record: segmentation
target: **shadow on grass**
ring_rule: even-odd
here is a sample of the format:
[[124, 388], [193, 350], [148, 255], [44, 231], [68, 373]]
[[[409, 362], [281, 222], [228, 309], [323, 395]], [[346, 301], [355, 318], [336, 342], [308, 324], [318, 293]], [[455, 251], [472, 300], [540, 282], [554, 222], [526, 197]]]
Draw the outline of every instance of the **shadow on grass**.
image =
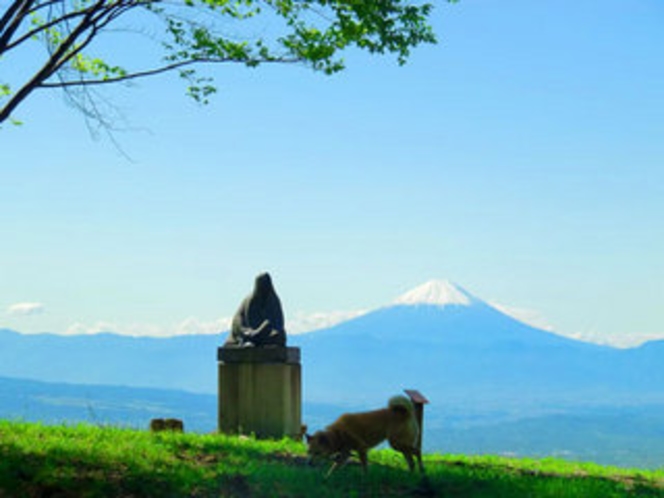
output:
[[581, 476], [549, 474], [497, 466], [472, 465], [443, 462], [430, 462], [428, 467], [429, 471], [429, 485], [435, 496], [486, 498], [578, 498], [618, 498], [627, 497], [650, 498], [664, 498], [664, 490], [647, 482], [633, 479], [618, 479], [594, 476]]

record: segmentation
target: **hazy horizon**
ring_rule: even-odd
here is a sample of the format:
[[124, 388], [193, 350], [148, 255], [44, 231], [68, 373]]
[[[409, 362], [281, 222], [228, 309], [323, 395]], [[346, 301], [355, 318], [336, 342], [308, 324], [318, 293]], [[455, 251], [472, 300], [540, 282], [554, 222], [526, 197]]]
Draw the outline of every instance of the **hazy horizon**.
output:
[[212, 332], [232, 316], [259, 272], [270, 270], [288, 318], [309, 327], [379, 307], [431, 278], [450, 278], [483, 299], [559, 334], [603, 343], [632, 344], [664, 336], [661, 298], [664, 294], [664, 140], [664, 73], [660, 47], [664, 46], [664, 4], [652, 1], [607, 0], [601, 3], [464, 0], [456, 4], [437, 3], [432, 21], [440, 44], [415, 49], [408, 64], [400, 68], [394, 59], [349, 52], [346, 72], [329, 78], [296, 66], [247, 68], [235, 66], [210, 67], [220, 91], [205, 108], [190, 102], [177, 77], [162, 77], [103, 90], [122, 115], [115, 136], [122, 152], [106, 137], [92, 138], [83, 118], [56, 93], [39, 91], [16, 114], [24, 124], [0, 129], [0, 327], [24, 332], [89, 333], [110, 325], [119, 333], [158, 334]]

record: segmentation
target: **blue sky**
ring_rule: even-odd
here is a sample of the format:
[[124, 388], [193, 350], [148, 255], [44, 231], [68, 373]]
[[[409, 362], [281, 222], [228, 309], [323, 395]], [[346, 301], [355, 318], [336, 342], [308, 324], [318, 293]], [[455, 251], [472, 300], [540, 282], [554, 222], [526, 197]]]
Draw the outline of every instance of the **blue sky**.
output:
[[288, 320], [315, 320], [385, 305], [404, 292], [434, 277], [453, 280], [480, 298], [521, 310], [563, 334], [623, 344], [664, 336], [664, 139], [664, 29], [664, 5], [658, 0], [608, 0], [603, 2], [466, 0], [454, 5], [439, 2], [433, 20], [440, 44], [416, 49], [409, 64], [400, 68], [392, 58], [348, 53], [348, 70], [330, 78], [296, 66], [251, 69], [229, 66], [210, 68], [219, 89], [210, 106], [199, 106], [184, 97], [182, 83], [168, 75], [106, 92], [125, 118], [115, 136], [129, 160], [106, 138], [93, 139], [82, 118], [56, 93], [38, 93], [16, 113], [24, 125], [0, 129], [0, 326], [26, 332], [89, 332], [106, 328], [126, 333], [164, 334], [216, 330], [231, 316], [261, 270], [271, 271]]

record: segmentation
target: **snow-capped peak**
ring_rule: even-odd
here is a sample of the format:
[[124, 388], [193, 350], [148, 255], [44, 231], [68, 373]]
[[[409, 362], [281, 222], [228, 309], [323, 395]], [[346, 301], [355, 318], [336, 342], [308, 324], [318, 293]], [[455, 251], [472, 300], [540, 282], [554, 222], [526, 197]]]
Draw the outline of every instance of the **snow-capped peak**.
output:
[[407, 292], [396, 299], [393, 304], [406, 305], [414, 305], [423, 304], [443, 306], [448, 305], [470, 305], [473, 299], [472, 296], [458, 286], [446, 280], [431, 280]]

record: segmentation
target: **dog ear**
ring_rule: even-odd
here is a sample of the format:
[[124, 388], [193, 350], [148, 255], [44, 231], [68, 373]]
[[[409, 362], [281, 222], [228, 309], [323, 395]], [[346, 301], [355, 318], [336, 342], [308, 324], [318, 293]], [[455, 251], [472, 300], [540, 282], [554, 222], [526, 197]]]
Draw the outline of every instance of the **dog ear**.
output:
[[328, 447], [330, 446], [330, 442], [328, 436], [324, 433], [323, 433], [318, 436], [318, 440], [319, 444], [323, 446]]
[[313, 436], [309, 435], [311, 434], [305, 433], [306, 442], [309, 443], [313, 437]]

